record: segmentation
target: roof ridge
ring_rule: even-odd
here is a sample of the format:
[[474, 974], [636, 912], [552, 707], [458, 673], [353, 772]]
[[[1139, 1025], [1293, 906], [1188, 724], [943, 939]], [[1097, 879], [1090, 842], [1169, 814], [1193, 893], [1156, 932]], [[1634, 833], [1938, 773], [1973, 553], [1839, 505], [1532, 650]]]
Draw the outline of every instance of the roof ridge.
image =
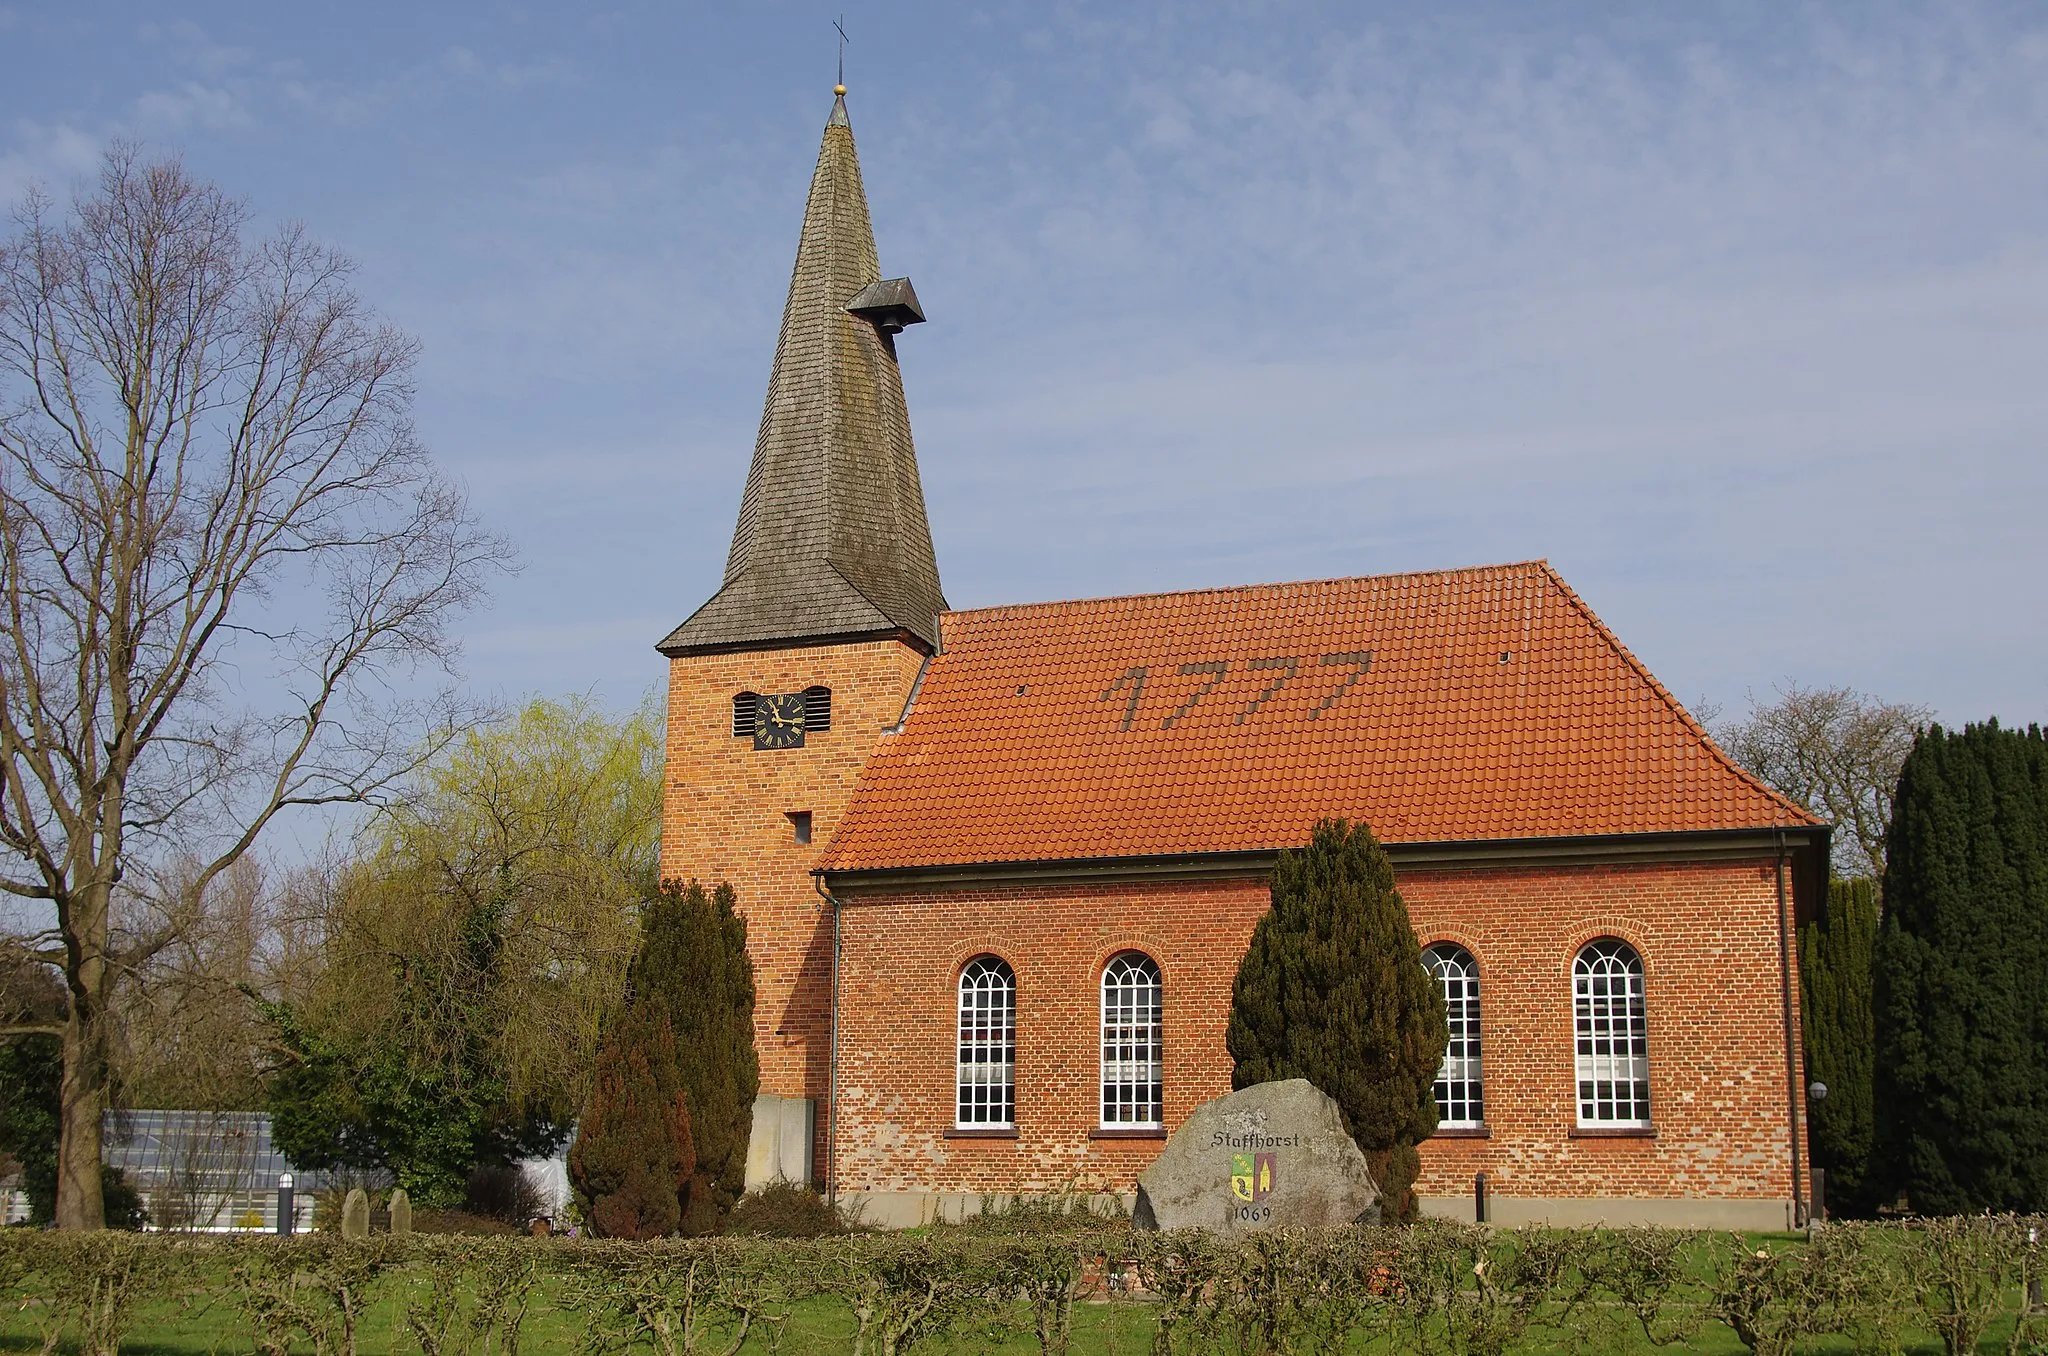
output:
[[1668, 708], [1726, 769], [1774, 802], [1790, 811], [1794, 821], [1784, 827], [1822, 825], [1823, 821], [1760, 779], [1738, 763], [1720, 747], [1711, 734], [1618, 637], [1548, 562], [1538, 562], [1552, 584], [1636, 674], [1647, 683]]
[[1545, 557], [1530, 560], [1432, 570], [1402, 571], [1379, 574], [1337, 576], [1185, 590], [1164, 590], [1020, 603], [998, 604], [980, 608], [950, 610], [940, 615], [948, 617], [968, 617], [997, 613], [1009, 613], [1092, 604], [1246, 593], [1262, 590], [1304, 588], [1369, 581], [1436, 578], [1497, 572], [1537, 570], [1552, 572]]

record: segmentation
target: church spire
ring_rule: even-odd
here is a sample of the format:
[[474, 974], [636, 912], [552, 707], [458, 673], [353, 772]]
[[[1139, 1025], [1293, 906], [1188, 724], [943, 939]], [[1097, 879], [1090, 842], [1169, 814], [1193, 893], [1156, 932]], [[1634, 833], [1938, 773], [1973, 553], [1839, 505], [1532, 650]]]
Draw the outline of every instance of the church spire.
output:
[[656, 647], [665, 655], [679, 655], [895, 634], [932, 649], [938, 642], [936, 616], [944, 608], [895, 349], [895, 334], [924, 318], [908, 279], [882, 279], [841, 85], [828, 120], [811, 186], [766, 401], [721, 590]]

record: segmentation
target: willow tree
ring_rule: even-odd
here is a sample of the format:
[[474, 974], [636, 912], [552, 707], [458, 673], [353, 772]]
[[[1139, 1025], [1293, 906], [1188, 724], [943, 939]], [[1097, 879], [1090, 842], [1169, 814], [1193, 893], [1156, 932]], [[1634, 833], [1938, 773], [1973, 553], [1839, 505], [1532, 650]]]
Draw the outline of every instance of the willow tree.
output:
[[66, 211], [31, 193], [0, 253], [0, 848], [0, 890], [32, 902], [7, 949], [60, 972], [65, 991], [57, 1224], [74, 1230], [103, 1224], [100, 1129], [113, 1074], [110, 1005], [118, 977], [141, 966], [179, 931], [178, 911], [152, 889], [151, 875], [175, 849], [198, 858], [180, 888], [200, 897], [287, 808], [366, 801], [407, 770], [455, 715], [443, 676], [455, 652], [449, 624], [508, 558], [505, 545], [479, 528], [459, 491], [436, 472], [411, 425], [415, 342], [377, 318], [351, 288], [349, 262], [294, 225], [255, 239], [246, 207], [181, 168], [117, 147]]
[[469, 1169], [550, 1152], [561, 1142], [590, 1088], [600, 1030], [620, 1001], [640, 932], [641, 894], [654, 875], [661, 791], [661, 712], [652, 703], [619, 720], [587, 701], [535, 699], [509, 719], [466, 733], [401, 786], [361, 840], [361, 854], [336, 870], [318, 917], [319, 965], [289, 1001], [270, 1003], [274, 1061], [269, 1100], [275, 1142], [300, 1169], [389, 1167], [417, 1204], [443, 1208], [460, 1203]]

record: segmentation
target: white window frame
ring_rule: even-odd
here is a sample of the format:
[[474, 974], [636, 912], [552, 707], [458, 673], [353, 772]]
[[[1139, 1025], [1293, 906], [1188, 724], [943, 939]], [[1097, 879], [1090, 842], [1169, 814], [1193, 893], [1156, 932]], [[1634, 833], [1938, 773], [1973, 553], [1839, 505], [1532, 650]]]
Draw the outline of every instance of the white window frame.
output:
[[956, 1129], [1013, 1129], [1015, 1124], [1015, 1037], [1016, 981], [1013, 969], [997, 956], [983, 955], [970, 962], [962, 970], [958, 981], [955, 1123]]
[[1582, 1128], [1627, 1129], [1650, 1128], [1649, 1067], [1644, 969], [1640, 954], [1624, 940], [1604, 936], [1585, 944], [1575, 957], [1573, 967], [1577, 1124]]
[[1115, 955], [1104, 969], [1100, 985], [1100, 1129], [1163, 1129], [1163, 982], [1158, 964], [1143, 952], [1129, 951]]
[[1466, 948], [1452, 941], [1434, 943], [1423, 951], [1424, 964], [1442, 989], [1448, 1021], [1448, 1042], [1433, 1092], [1439, 1109], [1439, 1128], [1472, 1129], [1484, 1127], [1480, 975], [1476, 960]]

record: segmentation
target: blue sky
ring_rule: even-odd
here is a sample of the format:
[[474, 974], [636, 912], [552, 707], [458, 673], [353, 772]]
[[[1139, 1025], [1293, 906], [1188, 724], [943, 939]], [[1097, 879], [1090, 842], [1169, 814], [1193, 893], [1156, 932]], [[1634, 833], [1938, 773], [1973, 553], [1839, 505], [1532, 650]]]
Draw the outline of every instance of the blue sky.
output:
[[837, 14], [846, 12], [849, 99], [885, 271], [913, 276], [930, 318], [901, 347], [942, 573], [954, 606], [1478, 564], [1546, 556], [1678, 695], [1730, 708], [1790, 677], [1931, 704], [1948, 720], [2043, 718], [2048, 639], [2048, 10], [2036, 5], [936, 4], [112, 4], [0, 6], [0, 199], [38, 180], [66, 192], [116, 136], [175, 152], [274, 221], [294, 217], [360, 260], [362, 293], [424, 343], [418, 413], [424, 436], [526, 563], [467, 624], [467, 678], [486, 694], [587, 691], [626, 706], [662, 677], [653, 643], [715, 589], [753, 440], [806, 185], [831, 95]]

